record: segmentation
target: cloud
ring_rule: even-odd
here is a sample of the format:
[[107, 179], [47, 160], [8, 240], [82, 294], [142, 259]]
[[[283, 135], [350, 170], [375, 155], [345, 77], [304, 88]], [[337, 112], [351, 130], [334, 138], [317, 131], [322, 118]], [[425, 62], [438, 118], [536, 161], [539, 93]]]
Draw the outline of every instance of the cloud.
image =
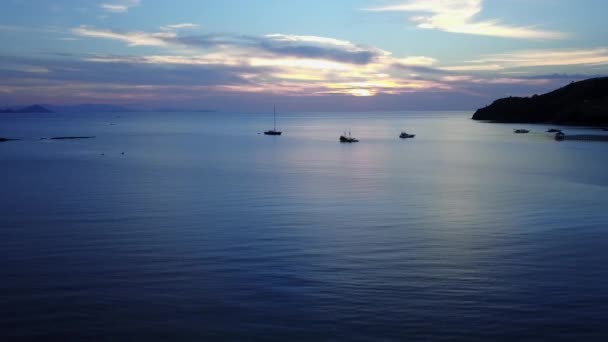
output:
[[505, 67], [498, 64], [489, 63], [487, 64], [475, 64], [461, 65], [441, 67], [440, 69], [446, 71], [451, 71], [462, 72], [466, 71], [470, 72], [485, 71], [496, 71], [503, 70]]
[[27, 68], [23, 68], [22, 71], [28, 73], [32, 73], [45, 74], [50, 72], [50, 70], [48, 68], [44, 67], [25, 67]]
[[533, 27], [526, 27], [506, 25], [501, 23], [497, 20], [476, 21], [475, 18], [482, 10], [483, 0], [411, 0], [400, 4], [370, 8], [365, 10], [377, 12], [408, 12], [420, 14], [415, 16], [409, 17], [411, 21], [417, 24], [418, 28], [429, 29], [433, 29], [447, 32], [500, 37], [528, 39], [564, 39], [567, 35], [560, 32], [537, 29]]
[[185, 36], [176, 38], [175, 41], [186, 46], [202, 48], [224, 47], [225, 48], [254, 50], [271, 55], [299, 58], [332, 60], [332, 61], [356, 64], [368, 64], [378, 57], [387, 53], [379, 49], [356, 45], [348, 41], [316, 36], [275, 34], [261, 36], [231, 35], [211, 35]]
[[[36, 79], [36, 84], [54, 83], [60, 84], [87, 83], [100, 85], [145, 86], [219, 86], [238, 85], [243, 86], [251, 83], [241, 75], [254, 72], [254, 68], [245, 66], [185, 64], [174, 64], [169, 67], [165, 64], [155, 63], [142, 63], [140, 57], [104, 58], [66, 59], [62, 60], [8, 57], [0, 57], [0, 77], [5, 85], [31, 85], [28, 80]], [[273, 71], [256, 68], [257, 72], [269, 73]]]
[[[80, 36], [126, 41], [130, 46], [167, 46], [171, 45], [205, 50], [216, 49], [230, 50], [236, 53], [247, 51], [256, 50], [259, 57], [261, 52], [269, 56], [277, 56], [307, 59], [323, 59], [342, 63], [361, 64], [369, 64], [375, 59], [390, 53], [379, 49], [359, 46], [347, 41], [324, 37], [277, 34], [271, 34], [263, 36], [223, 35], [214, 35], [178, 36], [177, 32], [169, 30], [158, 32], [120, 32], [109, 30], [98, 29], [86, 26], [81, 26], [72, 30], [73, 34]], [[182, 27], [185, 24], [177, 24]]]
[[[558, 65], [562, 63], [603, 63], [608, 55], [605, 48], [592, 51], [528, 51], [499, 55], [492, 55], [457, 65], [444, 65], [437, 59], [427, 56], [396, 56], [384, 50], [330, 37], [276, 33], [259, 36], [226, 34], [210, 34], [186, 35], [178, 30], [163, 30], [159, 32], [120, 32], [83, 26], [72, 30], [74, 34], [83, 37], [118, 40], [130, 46], [156, 46], [165, 49], [166, 53], [132, 56], [97, 55], [83, 57], [83, 61], [100, 65], [93, 70], [104, 70], [105, 77], [126, 77], [124, 82], [139, 80], [152, 84], [149, 74], [165, 75], [167, 80], [175, 80], [175, 87], [181, 83], [196, 86], [204, 82], [193, 75], [210, 74], [210, 70], [219, 70], [221, 74], [214, 74], [213, 81], [204, 85], [209, 92], [236, 93], [266, 93], [271, 94], [321, 96], [331, 94], [341, 94], [357, 96], [371, 96], [417, 92], [443, 92], [466, 91], [476, 94], [485, 92], [479, 85], [503, 86], [507, 85], [538, 86], [555, 83], [556, 79], [525, 78], [532, 73], [512, 74], [506, 73], [523, 66]], [[190, 27], [190, 24], [176, 24], [172, 27]], [[166, 68], [174, 69], [175, 73], [167, 74]], [[122, 73], [117, 74], [111, 70], [124, 69]], [[108, 69], [104, 69], [100, 64], [106, 64]], [[220, 80], [231, 80], [230, 84]]]
[[162, 30], [171, 30], [190, 29], [195, 29], [200, 27], [200, 25], [192, 23], [181, 23], [179, 24], [174, 24], [162, 26], [159, 28]]
[[109, 12], [118, 13], [128, 12], [128, 7], [124, 5], [110, 4], [103, 4], [99, 6]]
[[119, 40], [128, 43], [129, 46], [164, 46], [168, 45], [168, 40], [177, 36], [174, 32], [159, 32], [155, 33], [139, 32], [128, 32], [124, 33], [107, 30], [102, 30], [93, 28], [86, 26], [80, 26], [80, 27], [72, 29], [72, 33], [79, 36]]
[[265, 51], [280, 55], [312, 59], [324, 59], [355, 64], [367, 64], [372, 62], [375, 58], [384, 54], [382, 50], [358, 46], [348, 41], [324, 37], [275, 34], [270, 34], [257, 38], [249, 38], [261, 49]]
[[[83, 79], [91, 78], [91, 82], [115, 82], [119, 83], [140, 82], [150, 84], [152, 75], [164, 75], [166, 82], [177, 80], [183, 84], [195, 85], [208, 79], [212, 80], [208, 90], [227, 92], [258, 92], [307, 95], [347, 94], [356, 96], [399, 93], [431, 88], [442, 89], [442, 84], [420, 78], [400, 76], [393, 72], [392, 65], [398, 63], [423, 66], [432, 64], [437, 61], [429, 57], [417, 56], [396, 59], [388, 52], [372, 47], [360, 46], [349, 41], [332, 38], [306, 35], [291, 35], [276, 33], [262, 36], [212, 35], [183, 36], [174, 31], [152, 32], [121, 32], [82, 26], [71, 30], [76, 36], [121, 41], [130, 46], [154, 46], [166, 49], [168, 54], [129, 56], [101, 55], [83, 56], [83, 61], [92, 65], [82, 68], [100, 73], [97, 77], [81, 70], [79, 77]], [[202, 70], [221, 70], [224, 77], [200, 78]], [[222, 81], [228, 79], [237, 81], [229, 84]], [[75, 81], [78, 73], [70, 73]], [[168, 76], [166, 69], [175, 70]], [[54, 75], [58, 80], [62, 76]]]
[[[541, 93], [589, 76], [581, 75], [496, 75], [432, 74], [415, 78], [400, 75], [390, 57], [366, 66], [351, 64], [329, 64], [320, 69], [309, 60], [286, 59], [290, 62], [272, 63], [276, 58], [260, 64], [251, 63], [261, 57], [250, 56], [249, 60], [234, 59], [224, 64], [220, 54], [212, 58], [208, 55], [192, 56], [126, 56], [62, 55], [63, 59], [54, 58], [44, 59], [0, 56], [0, 101], [11, 103], [24, 102], [58, 103], [65, 102], [80, 103], [84, 102], [126, 104], [138, 104], [161, 107], [184, 106], [233, 110], [258, 110], [269, 101], [298, 110], [358, 110], [445, 109], [473, 108], [485, 104], [498, 97]], [[298, 73], [305, 77], [293, 77]]]
[[469, 62], [461, 65], [449, 66], [441, 67], [442, 70], [451, 71], [467, 72], [482, 71], [499, 71], [509, 69], [540, 67], [565, 66], [595, 66], [608, 65], [608, 47], [590, 49], [564, 49], [515, 51], [510, 53], [489, 55]]
[[[606, 49], [583, 50], [521, 51], [508, 54], [490, 55], [453, 65], [445, 64], [433, 57], [420, 55], [400, 56], [373, 46], [368, 46], [333, 37], [276, 33], [260, 35], [217, 34], [211, 33], [193, 34], [186, 30], [196, 26], [191, 23], [179, 23], [164, 26], [155, 31], [122, 31], [86, 26], [75, 27], [70, 31], [78, 39], [105, 39], [119, 42], [128, 47], [151, 46], [155, 49], [139, 49], [119, 55], [107, 54], [72, 55], [66, 54], [45, 60], [8, 59], [0, 57], [0, 78], [5, 91], [10, 90], [14, 96], [28, 93], [80, 98], [86, 101], [97, 99], [103, 101], [114, 98], [118, 101], [146, 101], [185, 103], [201, 97], [240, 99], [249, 95], [305, 98], [347, 96], [356, 99], [374, 96], [389, 100], [408, 94], [418, 94], [422, 97], [433, 100], [432, 105], [441, 101], [442, 97], [457, 99], [455, 93], [476, 101], [483, 101], [513, 93], [519, 88], [525, 95], [527, 91], [534, 93], [551, 86], [560, 85], [564, 80], [557, 77], [547, 78], [530, 78], [534, 73], [521, 67], [551, 60], [572, 63], [603, 63], [608, 53]], [[544, 72], [565, 72], [558, 68]]]
[[128, 10], [132, 7], [138, 6], [141, 2], [141, 0], [120, 0], [122, 1], [117, 1], [110, 3], [103, 3], [99, 6], [103, 9], [108, 12], [117, 13], [123, 13], [128, 12]]
[[531, 50], [516, 52], [505, 54], [497, 54], [489, 56], [473, 61], [475, 63], [496, 63], [502, 65], [506, 68], [546, 66], [583, 65], [603, 65], [608, 64], [608, 48], [604, 47], [592, 49], [567, 49], [545, 50]]
[[436, 59], [431, 57], [423, 56], [409, 56], [411, 57], [401, 58], [397, 58], [395, 59], [395, 63], [403, 66], [414, 66], [429, 67], [437, 63], [439, 61]]

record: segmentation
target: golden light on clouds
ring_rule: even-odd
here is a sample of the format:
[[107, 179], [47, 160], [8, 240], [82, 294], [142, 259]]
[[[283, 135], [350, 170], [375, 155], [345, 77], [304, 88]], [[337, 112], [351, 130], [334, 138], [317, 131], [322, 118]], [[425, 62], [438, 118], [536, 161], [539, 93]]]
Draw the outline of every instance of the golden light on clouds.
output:
[[[161, 54], [130, 56], [89, 56], [86, 61], [100, 63], [121, 63], [135, 66], [148, 64], [164, 66], [182, 66], [197, 70], [213, 70], [223, 75], [231, 75], [206, 88], [212, 91], [254, 93], [269, 92], [275, 94], [310, 96], [328, 94], [342, 94], [360, 97], [390, 94], [431, 91], [454, 91], [459, 84], [539, 84], [540, 81], [519, 77], [488, 77], [489, 72], [507, 72], [511, 69], [543, 65], [603, 64], [608, 62], [608, 49], [516, 51], [505, 55], [495, 54], [451, 65], [444, 65], [436, 58], [422, 55], [396, 56], [389, 52], [378, 48], [361, 46], [345, 40], [307, 35], [290, 35], [277, 33], [254, 37], [211, 35], [181, 37], [178, 29], [193, 28], [193, 24], [177, 24], [162, 27], [160, 32], [118, 32], [82, 26], [71, 30], [77, 36], [120, 41], [129, 46], [151, 46], [172, 53], [165, 55]], [[423, 27], [460, 31], [482, 29], [490, 35], [512, 35], [524, 37], [544, 36], [541, 31], [534, 31], [486, 22], [475, 22], [474, 17], [481, 9], [481, 0], [437, 0], [421, 1], [415, 0], [400, 5], [371, 9], [377, 11], [400, 11], [430, 13], [430, 15], [414, 18]]]
[[371, 96], [375, 95], [375, 92], [369, 89], [353, 89], [349, 91], [350, 94], [354, 96], [361, 97]]

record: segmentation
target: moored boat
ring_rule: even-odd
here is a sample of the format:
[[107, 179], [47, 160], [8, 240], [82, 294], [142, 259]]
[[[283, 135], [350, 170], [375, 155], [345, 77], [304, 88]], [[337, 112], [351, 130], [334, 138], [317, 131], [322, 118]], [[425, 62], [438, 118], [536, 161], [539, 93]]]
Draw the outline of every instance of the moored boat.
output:
[[277, 131], [276, 126], [276, 107], [273, 108], [274, 118], [274, 128], [270, 130], [264, 132], [265, 135], [270, 135], [277, 136], [282, 134], [282, 132], [281, 131]]
[[414, 138], [416, 136], [413, 134], [409, 134], [405, 132], [401, 132], [400, 136], [398, 136], [402, 139], [410, 138]]
[[359, 140], [353, 137], [352, 138], [350, 131], [347, 136], [345, 131], [345, 133], [344, 134], [340, 136], [339, 141], [342, 143], [350, 143], [359, 142]]

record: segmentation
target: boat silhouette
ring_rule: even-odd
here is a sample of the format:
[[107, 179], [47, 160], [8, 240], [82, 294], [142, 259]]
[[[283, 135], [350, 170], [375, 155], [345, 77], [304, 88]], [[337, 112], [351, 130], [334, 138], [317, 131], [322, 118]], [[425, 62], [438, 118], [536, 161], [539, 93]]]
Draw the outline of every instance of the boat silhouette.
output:
[[350, 143], [359, 142], [359, 140], [353, 137], [352, 138], [350, 131], [347, 136], [345, 131], [344, 134], [340, 136], [339, 141], [342, 143]]
[[416, 135], [410, 134], [409, 134], [405, 132], [402, 131], [399, 137], [402, 139], [410, 138], [414, 138], [415, 136]]
[[277, 106], [273, 107], [274, 125], [273, 129], [264, 132], [265, 135], [275, 135], [273, 136], [281, 135], [282, 133], [281, 131], [277, 131], [276, 126], [276, 107]]

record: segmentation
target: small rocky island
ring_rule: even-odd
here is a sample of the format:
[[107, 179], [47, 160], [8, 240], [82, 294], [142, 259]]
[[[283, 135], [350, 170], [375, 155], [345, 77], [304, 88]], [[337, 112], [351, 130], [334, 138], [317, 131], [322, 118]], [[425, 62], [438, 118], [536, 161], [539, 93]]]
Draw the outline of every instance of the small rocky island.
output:
[[54, 112], [42, 106], [38, 105], [31, 105], [33, 106], [29, 106], [15, 109], [16, 108], [10, 108], [0, 109], [0, 113], [52, 113]]
[[608, 77], [601, 77], [572, 83], [564, 87], [543, 95], [535, 95], [531, 97], [512, 97], [500, 99], [488, 106], [477, 110], [473, 116], [472, 120], [481, 120], [504, 123], [547, 123], [569, 125], [602, 126], [608, 125]]

